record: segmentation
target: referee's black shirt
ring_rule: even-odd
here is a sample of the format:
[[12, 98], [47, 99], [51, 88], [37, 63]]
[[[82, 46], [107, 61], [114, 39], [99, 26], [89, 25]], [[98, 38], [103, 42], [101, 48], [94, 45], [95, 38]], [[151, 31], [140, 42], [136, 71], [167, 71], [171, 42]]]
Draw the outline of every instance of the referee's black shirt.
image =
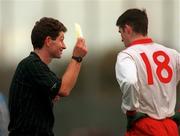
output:
[[36, 53], [32, 52], [31, 52], [29, 56], [21, 61], [17, 67], [10, 87], [9, 98], [10, 123], [8, 128], [10, 132], [26, 133], [30, 132], [31, 133], [42, 133], [46, 134], [53, 135], [52, 129], [53, 129], [54, 120], [53, 109], [53, 104], [52, 100], [57, 94], [59, 90], [61, 84], [61, 80], [57, 78], [57, 76], [52, 72], [50, 70], [46, 64], [42, 62], [38, 55]]

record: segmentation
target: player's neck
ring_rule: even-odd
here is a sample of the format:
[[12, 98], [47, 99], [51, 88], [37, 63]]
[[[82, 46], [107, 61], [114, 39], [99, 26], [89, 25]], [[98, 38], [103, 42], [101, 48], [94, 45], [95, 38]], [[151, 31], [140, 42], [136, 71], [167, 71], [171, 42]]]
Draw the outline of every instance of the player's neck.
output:
[[34, 52], [40, 57], [41, 61], [42, 61], [46, 64], [49, 64], [51, 61], [52, 60], [47, 51], [43, 50], [43, 48], [41, 49], [35, 49]]
[[131, 38], [131, 43], [134, 41], [143, 39], [147, 39], [149, 37], [147, 36], [140, 35], [136, 35]]

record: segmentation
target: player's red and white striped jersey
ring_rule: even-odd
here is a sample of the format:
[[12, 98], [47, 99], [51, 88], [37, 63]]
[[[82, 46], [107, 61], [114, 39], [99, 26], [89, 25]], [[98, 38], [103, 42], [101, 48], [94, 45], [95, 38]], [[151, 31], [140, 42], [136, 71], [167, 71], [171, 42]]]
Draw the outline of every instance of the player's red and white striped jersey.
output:
[[173, 116], [176, 103], [176, 87], [180, 79], [180, 54], [174, 50], [153, 42], [150, 38], [139, 40], [133, 42], [131, 46], [127, 48], [118, 54], [116, 65], [115, 70], [116, 68], [116, 77], [123, 95], [122, 98], [122, 108], [125, 113], [129, 110], [135, 110], [147, 114], [151, 117], [157, 119], [163, 119], [167, 117]]

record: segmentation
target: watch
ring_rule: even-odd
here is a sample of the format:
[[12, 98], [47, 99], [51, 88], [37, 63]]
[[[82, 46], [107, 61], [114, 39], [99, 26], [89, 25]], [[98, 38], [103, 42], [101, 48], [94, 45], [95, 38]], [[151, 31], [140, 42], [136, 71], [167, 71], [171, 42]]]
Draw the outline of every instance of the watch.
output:
[[82, 57], [78, 56], [80, 57], [75, 56], [71, 56], [73, 57], [71, 58], [75, 60], [79, 63], [82, 61]]

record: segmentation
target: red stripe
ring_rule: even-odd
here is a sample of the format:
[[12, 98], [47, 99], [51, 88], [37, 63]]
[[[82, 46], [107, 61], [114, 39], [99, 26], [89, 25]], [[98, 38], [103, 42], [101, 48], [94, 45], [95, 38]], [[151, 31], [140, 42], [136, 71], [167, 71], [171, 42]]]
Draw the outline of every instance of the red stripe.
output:
[[138, 44], [143, 44], [152, 43], [153, 42], [151, 38], [144, 38], [146, 39], [141, 39], [133, 41], [130, 45], [131, 46]]

